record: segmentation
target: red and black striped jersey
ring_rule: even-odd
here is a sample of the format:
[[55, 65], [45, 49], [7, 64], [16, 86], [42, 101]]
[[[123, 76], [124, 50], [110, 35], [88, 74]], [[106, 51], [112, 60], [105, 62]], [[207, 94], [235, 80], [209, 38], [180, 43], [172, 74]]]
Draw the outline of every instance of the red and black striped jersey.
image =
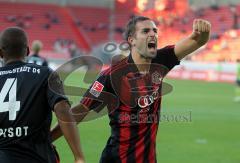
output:
[[88, 90], [81, 102], [90, 109], [100, 113], [105, 106], [107, 106], [111, 129], [111, 135], [109, 139], [102, 155], [101, 162], [108, 162], [115, 163], [113, 162], [128, 163], [156, 163], [156, 138], [160, 115], [160, 107], [162, 92], [162, 81], [165, 76], [174, 66], [180, 64], [174, 52], [174, 46], [168, 46], [157, 51], [157, 56], [152, 60], [149, 71], [148, 73], [144, 74], [138, 71], [137, 65], [133, 61], [131, 54], [126, 58], [104, 70]]

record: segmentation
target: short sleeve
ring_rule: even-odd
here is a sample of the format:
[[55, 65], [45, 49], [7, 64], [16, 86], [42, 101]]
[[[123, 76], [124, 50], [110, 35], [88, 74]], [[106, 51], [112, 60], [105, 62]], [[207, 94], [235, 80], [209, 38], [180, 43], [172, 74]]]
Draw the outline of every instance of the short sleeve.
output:
[[81, 101], [82, 104], [89, 108], [89, 110], [94, 110], [98, 108], [103, 102], [101, 99], [103, 98], [101, 97], [108, 95], [109, 90], [109, 86], [110, 82], [108, 81], [110, 77], [103, 72], [99, 75], [99, 76], [93, 83], [86, 92], [83, 97]]
[[155, 63], [162, 64], [162, 65], [167, 67], [169, 71], [175, 66], [180, 64], [180, 62], [176, 56], [174, 51], [174, 47], [176, 46], [173, 45], [169, 45], [171, 46], [167, 46], [161, 49], [158, 49], [156, 58], [153, 59], [152, 63]]
[[59, 76], [56, 72], [52, 72], [51, 70], [51, 72], [48, 79], [47, 93], [47, 97], [49, 105], [52, 108], [50, 109], [54, 109], [55, 104], [63, 100], [67, 101], [69, 103], [68, 99], [65, 95], [63, 86], [63, 82], [61, 80]]

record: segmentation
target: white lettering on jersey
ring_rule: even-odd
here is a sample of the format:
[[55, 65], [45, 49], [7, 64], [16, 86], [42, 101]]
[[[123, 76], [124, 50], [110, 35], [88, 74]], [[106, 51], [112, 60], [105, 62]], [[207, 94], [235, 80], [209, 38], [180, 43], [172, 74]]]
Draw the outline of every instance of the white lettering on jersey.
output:
[[[20, 101], [18, 101], [16, 100], [17, 88], [17, 79], [15, 78], [10, 78], [8, 79], [7, 79], [0, 93], [0, 113], [5, 112], [9, 112], [9, 120], [12, 121], [16, 119], [17, 110], [18, 112], [20, 109]], [[8, 102], [4, 102], [5, 98], [7, 97], [8, 94]]]
[[20, 127], [12, 128], [14, 127], [4, 128], [0, 128], [0, 137], [5, 137], [3, 138], [9, 137], [7, 138], [18, 137], [27, 136], [28, 134], [28, 128], [30, 127], [26, 126], [22, 126], [24, 127]]

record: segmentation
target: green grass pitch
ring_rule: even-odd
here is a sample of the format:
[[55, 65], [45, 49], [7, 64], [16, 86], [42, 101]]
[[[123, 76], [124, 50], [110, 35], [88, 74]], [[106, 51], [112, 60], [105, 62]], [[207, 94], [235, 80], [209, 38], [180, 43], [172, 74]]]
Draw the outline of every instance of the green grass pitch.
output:
[[[191, 115], [191, 120], [183, 122], [170, 121], [162, 121], [160, 124], [157, 137], [157, 160], [161, 163], [240, 163], [240, 157], [239, 151], [240, 147], [240, 103], [233, 102], [234, 94], [234, 84], [218, 83], [211, 83], [199, 81], [177, 80], [167, 80], [165, 81], [173, 86], [173, 91], [163, 97], [162, 108], [162, 112], [167, 115], [174, 114], [174, 115], [187, 114]], [[110, 133], [110, 128], [108, 125], [108, 117], [105, 116], [98, 119], [82, 123], [78, 126], [81, 139], [82, 148], [84, 152], [87, 163], [97, 163]], [[68, 163], [73, 162], [73, 156], [66, 142], [62, 137], [54, 143], [56, 146], [61, 158], [61, 163]], [[65, 82], [71, 85], [78, 85], [82, 84], [79, 79], [81, 75], [79, 76], [72, 76]], [[74, 101], [79, 101], [79, 99], [75, 97]]]

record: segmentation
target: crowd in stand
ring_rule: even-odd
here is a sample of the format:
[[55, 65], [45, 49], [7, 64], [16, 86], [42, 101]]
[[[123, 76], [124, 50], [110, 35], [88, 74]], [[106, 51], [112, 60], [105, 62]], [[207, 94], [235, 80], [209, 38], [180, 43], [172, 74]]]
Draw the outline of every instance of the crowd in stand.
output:
[[[219, 22], [216, 30], [213, 30], [211, 37], [211, 41], [203, 49], [200, 55], [195, 55], [189, 57], [187, 59], [205, 61], [203, 60], [212, 61], [234, 61], [239, 59], [235, 51], [240, 51], [237, 47], [233, 47], [240, 41], [239, 20], [239, 6], [229, 5], [227, 10], [228, 10], [229, 15], [225, 15], [221, 14], [218, 16], [213, 16], [211, 17], [217, 20], [213, 20]], [[221, 6], [213, 6], [208, 8], [202, 8], [194, 11], [190, 10], [183, 16], [178, 14], [174, 9], [174, 8], [162, 15], [152, 16], [159, 28], [160, 33], [159, 41], [160, 45], [164, 44], [169, 41], [166, 36], [168, 35], [171, 40], [177, 39], [186, 33], [191, 32], [188, 24], [195, 18], [209, 18], [209, 13], [215, 13], [221, 10]], [[30, 12], [20, 15], [7, 15], [4, 20], [7, 22], [25, 29], [30, 29], [36, 19], [35, 15]], [[77, 56], [72, 54], [72, 50], [70, 49], [75, 49], [75, 47], [81, 51], [77, 44], [70, 38], [56, 38], [56, 40], [52, 46], [55, 52], [68, 54], [70, 56]], [[76, 26], [84, 32], [89, 33], [94, 33], [105, 30], [109, 32], [109, 24], [101, 22], [93, 26], [86, 23], [79, 18], [78, 17], [75, 21]], [[61, 21], [60, 17], [56, 13], [49, 11], [49, 12], [41, 13], [45, 20], [46, 21], [39, 27], [48, 30], [55, 28], [52, 26], [59, 24]], [[124, 30], [122, 26], [115, 26], [114, 31], [118, 35], [122, 34]], [[225, 23], [233, 22], [230, 27], [226, 27]], [[211, 58], [211, 53], [215, 53], [215, 58]], [[131, 18], [134, 14], [128, 16]], [[172, 34], [171, 31], [175, 31]], [[229, 58], [229, 53], [231, 55]], [[102, 40], [99, 40], [100, 43]]]
[[[32, 13], [25, 13], [27, 14], [19, 15], [14, 15], [16, 14], [11, 15], [7, 15], [5, 18], [6, 22], [11, 23], [16, 26], [26, 29], [29, 28], [31, 28], [32, 23], [34, 23], [34, 17]], [[58, 24], [60, 20], [59, 19], [57, 15], [53, 12], [48, 12], [43, 14], [46, 20], [44, 24], [42, 24], [42, 27], [46, 29], [52, 28], [51, 27], [51, 25], [56, 24]]]

